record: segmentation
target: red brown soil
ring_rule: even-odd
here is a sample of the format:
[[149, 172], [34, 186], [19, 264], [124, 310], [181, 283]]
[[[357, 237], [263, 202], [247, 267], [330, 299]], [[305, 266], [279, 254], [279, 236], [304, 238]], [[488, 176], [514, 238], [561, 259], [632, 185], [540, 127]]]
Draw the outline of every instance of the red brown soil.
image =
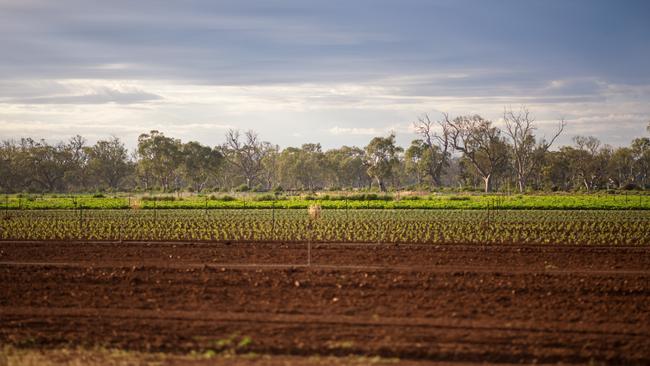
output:
[[631, 364], [650, 364], [650, 248], [632, 247], [456, 246], [315, 244], [312, 249], [312, 266], [306, 267], [306, 245], [254, 244], [0, 242], [0, 342], [23, 347], [95, 346], [186, 353], [195, 349], [280, 355], [375, 355], [411, 360], [466, 362], [585, 363], [590, 361]]

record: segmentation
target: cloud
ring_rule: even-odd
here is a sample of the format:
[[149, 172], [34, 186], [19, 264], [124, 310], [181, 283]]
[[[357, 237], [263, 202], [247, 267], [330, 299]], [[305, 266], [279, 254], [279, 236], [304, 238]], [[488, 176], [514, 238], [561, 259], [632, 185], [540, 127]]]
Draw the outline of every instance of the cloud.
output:
[[620, 145], [644, 132], [644, 120], [650, 119], [650, 85], [647, 11], [636, 3], [618, 5], [575, 0], [552, 7], [515, 1], [493, 4], [458, 1], [443, 2], [366, 0], [354, 1], [222, 1], [160, 2], [156, 0], [96, 2], [77, 0], [48, 1], [44, 0], [0, 1], [0, 126], [1, 137], [31, 134], [38, 138], [80, 133], [89, 136], [110, 132], [130, 139], [153, 128], [185, 138], [216, 144], [223, 138], [223, 128], [254, 129], [270, 141], [286, 146], [310, 141], [329, 146], [367, 143], [367, 138], [397, 130], [399, 143], [409, 143], [414, 133], [406, 127], [425, 112], [437, 119], [442, 111], [454, 115], [476, 113], [497, 121], [505, 106], [527, 105], [539, 120], [540, 133], [550, 134], [559, 117], [569, 120], [566, 135], [591, 132]]
[[123, 85], [112, 86], [100, 81], [76, 81], [35, 80], [31, 81], [10, 81], [0, 82], [0, 103], [9, 104], [40, 104], [44, 105], [55, 104], [66, 105], [114, 103], [119, 104], [135, 104], [161, 100], [161, 96], [141, 89], [131, 85]]
[[155, 101], [163, 98], [158, 95], [141, 91], [135, 91], [125, 92], [113, 89], [105, 88], [96, 91], [95, 93], [79, 95], [56, 96], [25, 98], [4, 100], [3, 103], [27, 104], [102, 104], [107, 103], [128, 104], [132, 104]]
[[337, 135], [369, 135], [367, 136], [378, 135], [380, 132], [375, 128], [355, 128], [334, 126], [328, 130], [330, 134]]

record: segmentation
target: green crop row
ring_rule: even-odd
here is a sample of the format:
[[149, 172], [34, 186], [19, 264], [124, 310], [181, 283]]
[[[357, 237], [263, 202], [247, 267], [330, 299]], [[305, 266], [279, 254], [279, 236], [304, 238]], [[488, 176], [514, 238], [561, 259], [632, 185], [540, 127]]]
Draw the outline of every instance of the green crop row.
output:
[[127, 209], [131, 208], [154, 209], [269, 209], [273, 208], [294, 209], [304, 209], [315, 204], [327, 209], [481, 209], [492, 208], [517, 210], [650, 210], [650, 196], [640, 195], [542, 195], [538, 196], [528, 195], [498, 196], [494, 195], [458, 196], [430, 196], [414, 198], [409, 197], [399, 200], [363, 200], [287, 198], [275, 200], [245, 199], [244, 198], [227, 200], [216, 198], [194, 196], [180, 199], [171, 199], [171, 196], [158, 199], [154, 197], [133, 198], [127, 197], [99, 198], [87, 196], [57, 197], [42, 196], [28, 197], [6, 196], [4, 199], [0, 198], [0, 209], [28, 209], [32, 210], [51, 209]]
[[242, 200], [226, 201], [203, 199], [189, 199], [173, 201], [144, 201], [141, 207], [147, 209], [249, 209], [267, 209], [272, 208], [303, 209], [315, 204], [327, 209], [478, 209], [495, 208], [513, 210], [527, 210], [531, 209], [544, 210], [626, 210], [630, 209], [639, 210], [650, 209], [650, 196], [604, 196], [576, 195], [574, 196], [433, 196], [427, 199], [386, 201], [376, 200], [361, 201], [357, 200], [313, 200], [295, 199], [271, 201], [246, 201]]
[[477, 244], [515, 244], [650, 245], [650, 211], [588, 211], [566, 210], [551, 211], [539, 210], [516, 211], [504, 210], [487, 211], [469, 210], [322, 210], [322, 215], [317, 219], [310, 218], [306, 210], [235, 209], [237, 210], [99, 210], [92, 211], [54, 210], [10, 211], [0, 224], [0, 240], [148, 240], [221, 241], [344, 242], [419, 243], [442, 244], [462, 243]]

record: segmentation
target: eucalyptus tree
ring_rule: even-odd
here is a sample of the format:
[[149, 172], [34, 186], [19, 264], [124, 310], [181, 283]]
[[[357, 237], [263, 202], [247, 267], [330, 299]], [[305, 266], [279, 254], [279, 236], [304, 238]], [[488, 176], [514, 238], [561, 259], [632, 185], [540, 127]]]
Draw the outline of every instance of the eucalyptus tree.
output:
[[188, 184], [194, 191], [199, 192], [203, 190], [211, 179], [215, 179], [222, 164], [224, 159], [219, 149], [206, 146], [194, 141], [192, 141], [182, 144], [181, 148], [183, 160], [182, 166], [183, 176], [186, 179]]
[[10, 193], [25, 187], [26, 169], [20, 164], [25, 160], [21, 158], [25, 155], [23, 154], [14, 140], [5, 140], [0, 145], [0, 189], [5, 193]]
[[576, 136], [572, 139], [577, 147], [566, 147], [561, 150], [565, 153], [570, 163], [569, 168], [577, 182], [576, 186], [582, 185], [588, 191], [604, 187], [608, 184], [607, 169], [609, 159], [611, 155], [611, 148], [606, 146], [601, 148], [601, 144], [600, 140], [592, 136]]
[[88, 157], [88, 162], [87, 166], [89, 175], [91, 176], [97, 185], [104, 185], [112, 189], [118, 189], [123, 180], [133, 172], [133, 164], [129, 161], [128, 150], [118, 137], [113, 137], [107, 140], [99, 140], [92, 146], [86, 148], [86, 154]]
[[367, 171], [369, 176], [376, 180], [379, 187], [382, 192], [386, 191], [386, 180], [392, 177], [397, 164], [399, 164], [399, 154], [404, 150], [395, 143], [395, 134], [391, 133], [388, 137], [374, 137], [365, 148], [366, 156], [366, 163], [368, 167]]
[[36, 189], [49, 192], [61, 192], [66, 190], [65, 179], [66, 175], [73, 167], [73, 157], [71, 151], [68, 146], [62, 142], [52, 145], [48, 144], [45, 140], [36, 141], [31, 138], [21, 139], [20, 145], [20, 149], [23, 156], [22, 166], [25, 170], [26, 182], [25, 180], [26, 187], [32, 186]]
[[[418, 182], [425, 177], [429, 177], [435, 186], [441, 186], [441, 176], [449, 165], [450, 151], [450, 136], [449, 125], [443, 121], [432, 121], [426, 113], [414, 123], [415, 131], [420, 135], [421, 139], [414, 140], [411, 144], [410, 153], [407, 149], [406, 157], [406, 161], [411, 170], [418, 178]], [[437, 126], [440, 130], [440, 134], [434, 131]], [[449, 119], [447, 115], [443, 115], [445, 119]]]
[[231, 129], [226, 132], [226, 141], [222, 147], [222, 152], [225, 159], [230, 166], [244, 179], [246, 186], [250, 189], [255, 180], [262, 174], [264, 168], [263, 163], [265, 157], [269, 151], [270, 144], [266, 144], [260, 141], [258, 135], [254, 131], [250, 130], [244, 133], [243, 140], [239, 131]]
[[469, 163], [483, 180], [485, 192], [490, 192], [495, 173], [499, 171], [507, 161], [508, 157], [508, 144], [501, 135], [501, 131], [496, 127], [492, 126], [492, 122], [483, 118], [479, 115], [461, 116], [451, 120], [445, 114], [445, 119], [443, 123], [447, 129], [451, 146], [456, 150], [462, 153]]
[[153, 188], [155, 184], [159, 184], [163, 191], [167, 191], [174, 185], [178, 188], [178, 180], [179, 168], [183, 161], [180, 140], [168, 137], [156, 130], [152, 130], [147, 134], [141, 134], [138, 139], [137, 154], [139, 159], [138, 164], [138, 171], [145, 189], [149, 189]]
[[326, 166], [328, 170], [328, 178], [332, 187], [346, 187], [359, 188], [369, 186], [372, 180], [367, 171], [368, 167], [365, 160], [365, 151], [358, 147], [341, 146], [341, 148], [329, 150], [325, 152], [325, 156]]
[[[644, 137], [641, 138], [637, 138], [632, 141], [631, 148], [633, 154], [635, 169], [635, 180], [638, 184], [640, 186], [644, 188], [650, 184], [650, 138]], [[649, 133], [650, 131], [650, 124], [649, 126]]]
[[505, 133], [510, 139], [511, 149], [511, 163], [515, 173], [519, 191], [523, 193], [525, 191], [529, 177], [533, 172], [539, 168], [545, 154], [554, 142], [563, 131], [566, 125], [565, 121], [561, 120], [556, 131], [548, 142], [544, 138], [539, 142], [537, 142], [534, 135], [536, 128], [534, 118], [526, 106], [522, 106], [519, 111], [515, 112], [511, 109], [504, 109], [503, 118], [506, 126]]

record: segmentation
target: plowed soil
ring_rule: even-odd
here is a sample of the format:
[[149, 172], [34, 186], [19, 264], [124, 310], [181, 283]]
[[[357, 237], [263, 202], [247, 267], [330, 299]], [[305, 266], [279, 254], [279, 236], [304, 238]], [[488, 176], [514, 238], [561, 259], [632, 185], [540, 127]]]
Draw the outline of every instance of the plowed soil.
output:
[[0, 242], [0, 342], [20, 347], [102, 346], [141, 351], [187, 352], [258, 353], [282, 357], [363, 355], [396, 358], [409, 362], [424, 361], [530, 363], [597, 363], [650, 364], [650, 249], [639, 247], [452, 246], [345, 244], [320, 244], [312, 246], [311, 266], [307, 266], [307, 245], [262, 243], [254, 244]]

